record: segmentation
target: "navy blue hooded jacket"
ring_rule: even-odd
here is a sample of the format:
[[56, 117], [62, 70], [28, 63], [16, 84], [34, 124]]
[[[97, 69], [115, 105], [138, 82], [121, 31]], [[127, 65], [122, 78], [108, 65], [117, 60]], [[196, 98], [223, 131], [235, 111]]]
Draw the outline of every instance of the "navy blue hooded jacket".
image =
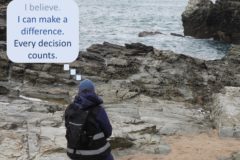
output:
[[96, 95], [96, 93], [80, 93], [82, 94], [78, 94], [75, 98], [74, 103], [78, 106], [85, 110], [87, 110], [93, 107], [99, 106], [98, 112], [96, 118], [97, 123], [98, 121], [99, 126], [102, 130], [106, 138], [109, 138], [112, 134], [112, 127], [110, 123], [109, 119], [104, 108], [102, 107], [103, 101], [101, 98]]

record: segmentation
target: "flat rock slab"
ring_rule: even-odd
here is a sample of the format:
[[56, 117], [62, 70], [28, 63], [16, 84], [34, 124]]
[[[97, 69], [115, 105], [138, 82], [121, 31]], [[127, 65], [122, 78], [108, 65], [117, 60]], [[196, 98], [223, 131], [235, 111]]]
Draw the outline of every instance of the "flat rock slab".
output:
[[[51, 104], [53, 103], [42, 101], [34, 101], [31, 99], [28, 100], [24, 99], [10, 99], [4, 96], [0, 96], [0, 149], [1, 153], [0, 156], [0, 160], [4, 160], [7, 159], [11, 160], [22, 159], [30, 159], [47, 160], [51, 159], [54, 160], [67, 160], [66, 151], [65, 127], [63, 125], [63, 109], [57, 109], [54, 113], [49, 110], [45, 110], [44, 108], [50, 106], [55, 106]], [[43, 109], [36, 109], [32, 109], [33, 105], [36, 108], [38, 107]]]
[[[187, 103], [162, 100], [150, 100], [151, 98], [149, 97], [150, 102], [141, 102], [136, 103], [132, 102], [127, 103], [127, 102], [116, 104], [111, 104], [105, 105], [112, 121], [114, 129], [113, 136], [118, 137], [125, 137], [131, 135], [131, 133], [140, 133], [144, 131], [152, 134], [164, 135], [185, 134], [200, 133], [208, 130], [210, 126], [210, 122], [208, 122], [206, 117], [209, 117], [209, 112], [205, 112], [200, 108], [195, 108], [191, 105]], [[143, 101], [144, 97], [142, 95], [142, 101]], [[155, 131], [154, 129], [150, 130], [155, 126]], [[136, 100], [138, 101], [138, 97]]]
[[225, 93], [220, 93], [215, 95], [212, 117], [215, 119], [215, 123], [217, 127], [219, 130], [219, 135], [223, 137], [231, 137], [240, 138], [240, 87], [225, 87], [224, 92]]

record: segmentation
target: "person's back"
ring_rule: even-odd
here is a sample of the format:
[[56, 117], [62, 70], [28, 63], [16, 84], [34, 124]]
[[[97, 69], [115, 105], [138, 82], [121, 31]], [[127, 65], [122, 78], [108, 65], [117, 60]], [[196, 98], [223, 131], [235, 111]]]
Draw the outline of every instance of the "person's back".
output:
[[102, 106], [103, 102], [101, 98], [96, 95], [95, 90], [94, 84], [89, 80], [85, 80], [80, 83], [79, 92], [75, 99], [73, 103], [69, 105], [65, 112], [65, 125], [67, 129], [66, 137], [68, 142], [67, 154], [71, 159], [76, 160], [113, 160], [111, 153], [110, 145], [107, 139], [111, 136], [112, 132], [112, 127], [109, 121], [107, 114]]

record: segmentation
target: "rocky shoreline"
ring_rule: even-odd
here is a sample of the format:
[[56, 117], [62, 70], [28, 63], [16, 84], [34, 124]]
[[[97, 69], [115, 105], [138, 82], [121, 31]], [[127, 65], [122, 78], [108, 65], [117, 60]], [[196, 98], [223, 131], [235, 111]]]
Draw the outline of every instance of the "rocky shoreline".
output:
[[[105, 107], [110, 116], [114, 129], [112, 141], [115, 156], [119, 157], [141, 151], [145, 153], [158, 154], [166, 154], [171, 152], [171, 147], [160, 137], [165, 136], [206, 133], [217, 127], [220, 136], [240, 138], [239, 116], [240, 76], [240, 53], [239, 46], [234, 46], [225, 57], [219, 60], [206, 61], [167, 51], [161, 51], [142, 44], [128, 44], [121, 46], [105, 42], [104, 44], [95, 44], [88, 48], [86, 52], [80, 52], [78, 60], [71, 64], [71, 68], [76, 68], [85, 78], [89, 78], [96, 82], [99, 95], [105, 100]], [[6, 51], [2, 48], [0, 58], [1, 74], [0, 78], [1, 98], [1, 121], [0, 125], [1, 141], [0, 150], [5, 151], [8, 145], [14, 143], [16, 147], [10, 148], [0, 156], [10, 159], [51, 159], [64, 159], [65, 155], [65, 129], [63, 125], [62, 115], [66, 106], [76, 94], [78, 82], [72, 79], [69, 73], [63, 72], [63, 65], [57, 64], [13, 64], [6, 58]]]
[[[93, 80], [96, 84], [98, 94], [104, 98], [106, 108], [113, 126], [113, 135], [111, 141], [114, 155], [118, 159], [124, 156], [141, 152], [145, 154], [167, 155], [172, 153], [172, 147], [164, 138], [171, 136], [182, 136], [206, 134], [216, 129], [218, 136], [239, 140], [240, 136], [239, 116], [240, 110], [240, 45], [233, 45], [226, 56], [221, 59], [207, 61], [168, 51], [161, 50], [139, 43], [127, 44], [122, 46], [105, 42], [101, 44], [94, 44], [85, 51], [81, 51], [78, 58], [74, 63], [70, 64], [71, 68], [75, 68], [83, 77]], [[6, 36], [5, 32], [1, 31], [0, 38], [0, 151], [0, 160], [67, 160], [65, 146], [66, 148], [65, 132], [63, 114], [66, 107], [76, 94], [79, 82], [73, 79], [63, 68], [63, 64], [15, 64], [8, 59], [6, 53]], [[5, 8], [1, 7], [0, 24], [6, 31], [5, 20]], [[233, 159], [239, 155], [235, 152], [231, 158]]]

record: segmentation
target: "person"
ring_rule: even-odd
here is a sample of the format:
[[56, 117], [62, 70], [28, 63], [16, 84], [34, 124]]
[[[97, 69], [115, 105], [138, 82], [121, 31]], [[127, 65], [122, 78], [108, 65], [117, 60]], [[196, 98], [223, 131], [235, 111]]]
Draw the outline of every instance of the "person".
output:
[[[111, 136], [112, 132], [112, 127], [109, 120], [108, 116], [105, 110], [102, 105], [103, 105], [103, 100], [97, 95], [95, 91], [95, 87], [94, 83], [90, 80], [86, 79], [80, 83], [78, 93], [75, 97], [74, 101], [68, 107], [65, 112], [65, 125], [67, 129], [69, 126], [69, 124], [67, 124], [68, 120], [67, 118], [73, 116], [74, 112], [83, 111], [87, 111], [88, 115], [86, 119], [86, 132], [93, 132], [91, 133], [86, 133], [88, 137], [92, 137], [89, 144], [88, 141], [86, 147], [80, 147], [78, 148], [74, 146], [79, 146], [79, 144], [72, 145], [71, 143], [78, 143], [74, 136], [72, 142], [71, 141], [71, 133], [68, 133], [68, 129], [67, 130], [66, 139], [67, 137], [68, 142], [67, 155], [73, 160], [112, 160], [114, 159], [111, 153], [110, 145], [107, 139]], [[91, 120], [92, 124], [89, 124]], [[99, 133], [93, 133], [97, 131]], [[84, 138], [87, 139], [89, 138]]]

